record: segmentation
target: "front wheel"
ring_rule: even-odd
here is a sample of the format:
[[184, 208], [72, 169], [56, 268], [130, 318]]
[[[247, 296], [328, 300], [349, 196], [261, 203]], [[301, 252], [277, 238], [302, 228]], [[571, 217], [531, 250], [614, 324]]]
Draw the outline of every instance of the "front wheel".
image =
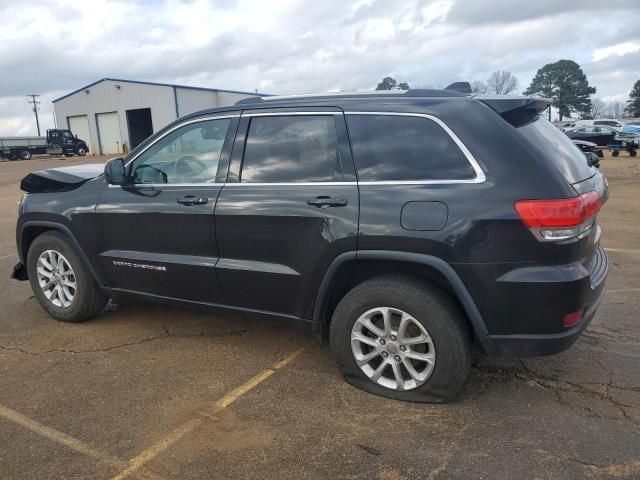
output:
[[43, 308], [55, 319], [67, 322], [77, 322], [85, 320], [99, 313], [104, 309], [108, 299], [100, 289], [86, 267], [75, 248], [63, 234], [53, 231], [43, 233], [34, 240], [28, 252], [27, 259], [27, 268], [30, 283], [35, 296]]
[[32, 155], [30, 151], [28, 150], [22, 150], [20, 154], [20, 158], [23, 160], [28, 160], [32, 158]]
[[86, 154], [87, 153], [85, 148], [83, 147], [78, 147], [76, 150], [77, 155], [80, 156], [85, 156]]
[[635, 157], [637, 155], [637, 151], [635, 150], [630, 150], [630, 152], [629, 152], [631, 157]]
[[470, 367], [471, 358], [469, 329], [463, 314], [459, 308], [445, 292], [426, 283], [419, 279], [400, 275], [390, 275], [375, 278], [362, 283], [349, 292], [339, 303], [333, 315], [330, 331], [331, 348], [341, 373], [349, 383], [374, 394], [405, 401], [441, 403], [455, 399], [463, 389]]

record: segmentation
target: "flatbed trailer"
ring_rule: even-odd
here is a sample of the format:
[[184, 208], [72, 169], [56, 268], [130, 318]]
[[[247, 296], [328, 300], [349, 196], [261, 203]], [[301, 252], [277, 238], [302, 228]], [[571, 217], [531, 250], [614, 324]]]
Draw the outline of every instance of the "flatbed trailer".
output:
[[620, 151], [627, 151], [631, 157], [635, 157], [637, 155], [637, 151], [640, 146], [640, 134], [625, 132], [620, 132], [615, 135], [614, 142], [606, 146], [611, 150], [613, 158], [619, 156]]

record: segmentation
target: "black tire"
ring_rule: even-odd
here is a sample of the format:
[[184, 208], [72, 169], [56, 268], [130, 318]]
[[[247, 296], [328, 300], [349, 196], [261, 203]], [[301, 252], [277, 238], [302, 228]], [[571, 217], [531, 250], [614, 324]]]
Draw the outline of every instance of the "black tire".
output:
[[[101, 312], [107, 304], [108, 298], [100, 289], [74, 246], [63, 233], [55, 231], [49, 231], [38, 236], [32, 243], [27, 256], [27, 267], [30, 283], [35, 296], [43, 308], [55, 319], [66, 322], [79, 322], [90, 318]], [[54, 250], [61, 253], [69, 263], [74, 272], [77, 288], [71, 305], [66, 308], [54, 305], [45, 295], [38, 282], [37, 269], [37, 263], [40, 256], [45, 250]]]
[[28, 150], [24, 150], [20, 152], [20, 158], [23, 160], [28, 160], [32, 158], [32, 155], [30, 151]]
[[619, 156], [619, 152], [618, 150], [614, 150], [613, 152], [612, 150], [612, 155], [613, 157], [617, 157]]
[[85, 148], [81, 146], [76, 148], [76, 153], [79, 156], [85, 156], [86, 154], [87, 153]]
[[64, 153], [65, 157], [71, 157], [75, 154], [71, 153], [65, 153], [65, 155]]
[[[462, 391], [469, 373], [471, 361], [471, 341], [469, 329], [465, 316], [447, 293], [419, 279], [401, 275], [387, 275], [368, 280], [358, 285], [343, 297], [334, 311], [330, 328], [330, 339], [331, 349], [340, 371], [349, 383], [368, 392], [394, 399], [415, 402], [443, 403], [454, 400]], [[369, 310], [381, 306], [389, 306], [407, 312], [427, 330], [435, 346], [436, 358], [433, 370], [425, 383], [412, 390], [399, 391], [384, 387], [368, 378], [356, 363], [351, 348], [351, 333], [355, 322], [361, 315]]]
[[629, 152], [631, 157], [635, 157], [637, 155], [637, 151], [635, 150], [630, 150], [630, 152]]

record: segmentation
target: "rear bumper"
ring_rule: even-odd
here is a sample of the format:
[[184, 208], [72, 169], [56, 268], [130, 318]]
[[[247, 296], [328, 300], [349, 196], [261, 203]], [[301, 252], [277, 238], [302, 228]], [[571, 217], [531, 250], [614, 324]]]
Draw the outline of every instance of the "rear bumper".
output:
[[491, 354], [496, 356], [511, 357], [525, 357], [549, 355], [559, 353], [571, 347], [589, 324], [592, 320], [602, 299], [603, 292], [601, 288], [597, 298], [585, 312], [581, 321], [573, 327], [562, 333], [521, 335], [489, 335], [488, 339], [493, 348]]
[[[524, 357], [558, 353], [570, 347], [592, 320], [602, 299], [604, 286], [608, 271], [608, 259], [603, 249], [599, 247], [588, 264], [575, 263], [562, 265], [511, 268], [506, 265], [498, 266], [506, 270], [496, 275], [495, 271], [488, 270], [496, 266], [474, 267], [475, 282], [470, 282], [472, 296], [487, 327], [487, 334], [478, 338], [485, 352], [491, 356]], [[564, 315], [583, 310], [582, 316], [577, 324], [569, 328], [563, 326]]]

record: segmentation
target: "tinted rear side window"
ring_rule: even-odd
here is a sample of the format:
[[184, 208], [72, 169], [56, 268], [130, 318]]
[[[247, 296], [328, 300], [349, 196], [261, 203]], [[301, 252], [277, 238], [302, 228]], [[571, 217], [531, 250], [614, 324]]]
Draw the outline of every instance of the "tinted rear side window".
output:
[[241, 183], [277, 183], [324, 182], [342, 179], [339, 164], [337, 135], [333, 116], [300, 116], [255, 117], [251, 119], [242, 166]]
[[428, 118], [408, 116], [376, 115], [348, 115], [348, 125], [359, 181], [392, 181], [473, 179], [476, 175], [467, 158], [446, 131], [436, 123]]
[[576, 183], [589, 178], [594, 175], [596, 171], [595, 167], [590, 167], [587, 162], [585, 155], [580, 151], [566, 135], [543, 117], [539, 117], [533, 122], [517, 128], [525, 137], [532, 147], [538, 151], [541, 157], [553, 163], [556, 167], [570, 183]]

